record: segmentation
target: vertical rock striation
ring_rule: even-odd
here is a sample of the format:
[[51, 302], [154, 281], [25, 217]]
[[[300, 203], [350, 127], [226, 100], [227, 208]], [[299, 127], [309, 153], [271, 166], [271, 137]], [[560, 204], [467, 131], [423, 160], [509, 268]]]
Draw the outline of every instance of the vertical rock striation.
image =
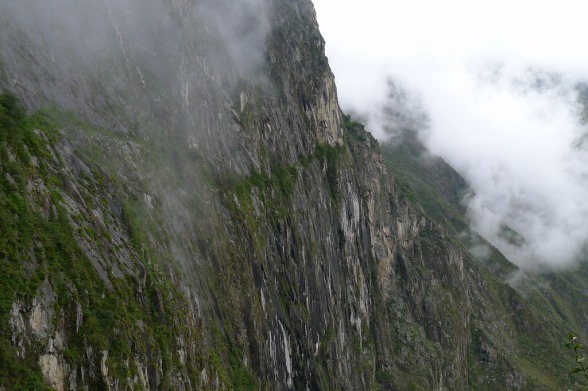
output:
[[[0, 86], [17, 94], [30, 111], [46, 108], [32, 117], [18, 117], [17, 126], [3, 124], [5, 135], [26, 129], [29, 139], [4, 137], [1, 144], [3, 176], [0, 209], [17, 226], [24, 218], [34, 220], [28, 240], [15, 236], [0, 252], [3, 268], [18, 264], [18, 287], [5, 294], [9, 310], [2, 315], [6, 352], [1, 361], [22, 369], [31, 385], [42, 381], [57, 390], [92, 389], [233, 389], [456, 390], [479, 389], [533, 390], [550, 389], [551, 382], [537, 378], [520, 343], [519, 334], [551, 335], [553, 330], [514, 290], [496, 280], [456, 240], [407, 199], [383, 163], [378, 144], [364, 129], [346, 125], [338, 103], [334, 81], [310, 0], [225, 1], [153, 0], [97, 1], [89, 5], [67, 0], [54, 0], [35, 8], [0, 3]], [[0, 389], [23, 385], [17, 375], [0, 381]], [[10, 206], [22, 199], [23, 209]]]

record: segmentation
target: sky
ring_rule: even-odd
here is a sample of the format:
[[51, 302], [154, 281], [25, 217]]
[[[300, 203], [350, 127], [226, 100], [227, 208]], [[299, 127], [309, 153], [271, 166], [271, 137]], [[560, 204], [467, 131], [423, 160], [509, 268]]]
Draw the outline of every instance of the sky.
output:
[[[588, 80], [588, 52], [585, 48], [588, 31], [588, 2], [572, 0], [492, 0], [447, 0], [442, 2], [430, 0], [314, 0], [318, 21], [326, 43], [327, 56], [335, 75], [342, 110], [360, 114], [374, 135], [384, 142], [390, 137], [388, 120], [381, 109], [390, 103], [388, 80], [408, 92], [410, 102], [418, 102], [414, 110], [424, 110], [429, 120], [418, 133], [430, 152], [442, 157], [461, 173], [472, 187], [472, 193], [464, 199], [472, 228], [487, 238], [515, 263], [524, 268], [543, 266], [556, 268], [572, 266], [585, 259], [588, 230], [588, 148], [583, 138], [588, 130], [582, 122], [577, 97], [577, 84]], [[516, 245], [505, 237], [505, 226], [513, 229], [525, 239]]]

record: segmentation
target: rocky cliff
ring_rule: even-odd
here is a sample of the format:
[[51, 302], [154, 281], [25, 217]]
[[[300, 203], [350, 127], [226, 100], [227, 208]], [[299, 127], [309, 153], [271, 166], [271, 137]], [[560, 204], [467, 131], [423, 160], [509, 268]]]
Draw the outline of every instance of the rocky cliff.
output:
[[199, 0], [97, 1], [87, 5], [70, 0], [53, 0], [40, 5], [0, 3], [0, 86], [7, 91], [0, 100], [0, 231], [0, 322], [0, 389], [129, 389], [228, 389], [543, 390], [557, 389], [566, 379], [568, 363], [552, 358], [560, 352], [567, 330], [494, 275], [487, 266], [474, 258], [452, 230], [431, 219], [403, 183], [397, 181], [384, 163], [378, 143], [357, 123], [346, 121], [338, 105], [334, 79], [324, 53], [324, 45], [310, 0], [244, 0], [236, 2]]

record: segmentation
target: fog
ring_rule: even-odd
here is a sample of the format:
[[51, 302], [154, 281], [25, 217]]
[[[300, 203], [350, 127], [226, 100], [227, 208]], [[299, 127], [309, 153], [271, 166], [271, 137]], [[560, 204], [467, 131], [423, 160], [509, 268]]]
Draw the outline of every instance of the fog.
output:
[[[473, 192], [464, 200], [472, 228], [487, 238], [513, 261], [526, 269], [539, 266], [562, 267], [573, 265], [583, 259], [588, 230], [588, 154], [583, 142], [586, 128], [582, 123], [583, 113], [578, 101], [578, 83], [588, 79], [588, 54], [582, 49], [588, 32], [588, 25], [583, 21], [588, 5], [580, 1], [456, 1], [437, 2], [421, 0], [389, 2], [374, 0], [364, 2], [315, 0], [319, 23], [326, 42], [327, 55], [336, 77], [340, 101], [344, 110], [361, 114], [376, 137], [383, 141], [394, 139], [394, 129], [404, 125], [388, 121], [390, 117], [383, 111], [385, 106], [396, 106], [402, 111], [417, 107], [427, 120], [414, 127], [429, 150], [445, 159], [464, 176], [471, 186]], [[390, 79], [395, 89], [402, 88], [407, 99], [390, 102]]]
[[265, 71], [265, 46], [269, 25], [268, 16], [269, 8], [266, 0], [106, 0], [91, 2], [81, 2], [73, 0], [50, 0], [42, 2], [2, 0], [0, 4], [0, 21], [4, 26], [0, 47], [7, 51], [12, 49], [11, 41], [27, 38], [25, 50], [34, 47], [40, 50], [33, 56], [40, 57], [46, 56], [56, 67], [69, 68], [72, 75], [88, 70], [97, 72], [104, 69], [107, 62], [114, 60], [121, 60], [136, 67], [142, 78], [145, 71], [152, 72], [155, 78], [162, 80], [184, 73], [178, 69], [190, 67], [182, 62], [198, 62], [188, 58], [191, 54], [197, 56], [199, 62], [207, 62], [207, 71], [220, 77], [233, 77], [254, 78]]
[[[90, 131], [87, 139], [94, 144], [103, 141], [102, 130], [132, 137], [126, 142], [104, 136], [105, 155], [114, 158], [104, 168], [106, 173], [118, 176], [130, 201], [145, 200], [145, 211], [156, 208], [155, 212], [144, 213], [146, 233], [159, 237], [160, 232], [168, 232], [170, 238], [161, 249], [166, 258], [170, 253], [185, 273], [193, 273], [196, 282], [201, 277], [194, 263], [201, 254], [195, 253], [196, 244], [190, 241], [210, 236], [212, 212], [206, 213], [216, 201], [217, 192], [211, 191], [209, 165], [199, 162], [213, 162], [216, 173], [247, 173], [248, 161], [235, 131], [237, 125], [229, 114], [228, 98], [243, 79], [253, 82], [264, 72], [269, 8], [264, 0], [102, 0], [90, 1], [68, 0], [0, 0], [0, 90], [5, 88], [17, 93], [31, 111], [54, 105], [101, 130], [95, 138]], [[100, 154], [100, 146], [93, 145], [88, 148]], [[151, 228], [156, 218], [158, 232]], [[141, 149], [135, 142], [141, 137]], [[223, 159], [230, 153], [234, 159]]]
[[234, 63], [238, 65], [242, 72], [248, 75], [260, 75], [265, 67], [265, 48], [266, 38], [270, 28], [268, 9], [265, 0], [212, 1], [206, 0], [195, 3], [195, 11], [199, 17], [214, 27], [221, 37]]

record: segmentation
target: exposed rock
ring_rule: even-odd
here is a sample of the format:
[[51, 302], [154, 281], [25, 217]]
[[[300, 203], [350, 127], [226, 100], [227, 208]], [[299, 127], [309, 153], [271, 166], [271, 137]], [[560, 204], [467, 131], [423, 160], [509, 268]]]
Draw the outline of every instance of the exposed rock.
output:
[[66, 390], [66, 385], [67, 373], [62, 360], [61, 362], [55, 354], [45, 354], [40, 357], [39, 362], [42, 371], [46, 381], [49, 386], [54, 388], [57, 391], [62, 391]]
[[[16, 292], [1, 292], [11, 298], [3, 321], [12, 328], [3, 344], [16, 363], [27, 362], [27, 375], [59, 390], [90, 389], [230, 389], [445, 390], [492, 389], [549, 390], [550, 384], [528, 368], [530, 357], [546, 357], [545, 352], [525, 353], [531, 344], [526, 335], [546, 341], [546, 352], [560, 352], [557, 328], [562, 319], [542, 317], [526, 299], [491, 275], [443, 225], [433, 222], [383, 162], [378, 143], [365, 131], [345, 123], [310, 0], [250, 1], [248, 6], [263, 5], [257, 12], [235, 12], [236, 4], [227, 0], [144, 0], [80, 2], [64, 0], [29, 8], [0, 4], [0, 87], [15, 91], [30, 110], [54, 104], [59, 107], [40, 114], [25, 137], [0, 143], [0, 209], [7, 245], [0, 249], [0, 260], [15, 269], [1, 276], [17, 276]], [[246, 52], [240, 59], [226, 39], [226, 27], [240, 39], [253, 38], [245, 33], [252, 28], [264, 53]], [[0, 389], [25, 387], [14, 375], [1, 372]], [[557, 370], [541, 361], [539, 368], [558, 380]], [[559, 314], [550, 300], [542, 307]], [[60, 13], [76, 17], [61, 20]]]
[[49, 282], [45, 281], [39, 289], [37, 295], [32, 301], [29, 320], [34, 337], [39, 341], [45, 340], [53, 332], [53, 328], [55, 313], [54, 308], [56, 297]]

